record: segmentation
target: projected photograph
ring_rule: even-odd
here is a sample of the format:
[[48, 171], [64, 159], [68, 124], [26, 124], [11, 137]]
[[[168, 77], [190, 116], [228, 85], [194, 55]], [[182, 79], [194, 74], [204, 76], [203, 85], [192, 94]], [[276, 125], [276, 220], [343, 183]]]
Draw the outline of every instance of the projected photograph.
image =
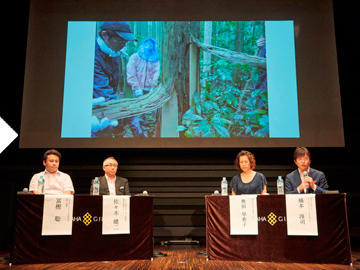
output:
[[294, 32], [292, 21], [267, 22], [263, 21], [213, 21], [139, 22], [106, 21], [102, 22], [69, 22], [67, 43], [62, 130], [63, 138], [207, 138], [221, 138], [254, 137], [258, 138], [285, 137], [299, 137], [295, 59]]

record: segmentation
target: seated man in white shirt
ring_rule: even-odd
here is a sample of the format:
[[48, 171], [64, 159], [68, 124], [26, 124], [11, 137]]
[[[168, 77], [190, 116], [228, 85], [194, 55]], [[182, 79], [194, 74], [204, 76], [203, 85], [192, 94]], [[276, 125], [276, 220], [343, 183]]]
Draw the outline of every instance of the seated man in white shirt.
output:
[[38, 194], [38, 182], [41, 176], [43, 176], [44, 182], [44, 194], [73, 194], [75, 193], [72, 181], [69, 175], [58, 170], [60, 162], [61, 155], [55, 148], [50, 150], [46, 151], [43, 157], [43, 164], [45, 167], [45, 171], [35, 174], [32, 178], [30, 182], [30, 186], [29, 191], [34, 194]]
[[[103, 161], [103, 169], [105, 173], [105, 175], [101, 177], [99, 177], [100, 187], [99, 191], [100, 195], [130, 195], [128, 180], [124, 178], [117, 176], [116, 176], [118, 165], [118, 163], [113, 156], [108, 158]], [[90, 194], [92, 194], [93, 185], [93, 181], [92, 180], [90, 190]]]

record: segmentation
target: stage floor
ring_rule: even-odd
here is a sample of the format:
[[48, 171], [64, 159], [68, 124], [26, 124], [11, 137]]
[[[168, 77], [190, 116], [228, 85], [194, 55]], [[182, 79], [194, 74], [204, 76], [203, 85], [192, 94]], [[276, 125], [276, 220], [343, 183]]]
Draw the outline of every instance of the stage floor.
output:
[[9, 268], [9, 263], [10, 251], [0, 251], [0, 269], [76, 269], [142, 269], [152, 269], [156, 270], [163, 269], [227, 269], [275, 269], [304, 269], [302, 270], [311, 269], [360, 269], [360, 262], [355, 261], [360, 259], [360, 248], [352, 250], [353, 262], [353, 266], [333, 264], [310, 264], [288, 263], [261, 262], [239, 261], [233, 261], [207, 260], [203, 254], [207, 248], [203, 245], [155, 245], [154, 252], [166, 253], [167, 257], [154, 257], [153, 261], [149, 260], [115, 261], [87, 262], [66, 263], [46, 264], [31, 264], [13, 265]]

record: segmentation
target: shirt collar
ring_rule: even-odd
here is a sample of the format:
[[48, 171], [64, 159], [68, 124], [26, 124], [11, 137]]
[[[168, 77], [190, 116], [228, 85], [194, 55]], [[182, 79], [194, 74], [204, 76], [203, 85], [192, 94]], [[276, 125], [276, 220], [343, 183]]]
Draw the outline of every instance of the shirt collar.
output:
[[113, 179], [112, 179], [105, 174], [105, 176], [107, 181], [112, 181], [110, 182], [115, 181], [116, 178], [116, 174]]
[[45, 169], [44, 174], [44, 175], [47, 174], [52, 175], [56, 174], [60, 174], [59, 170], [55, 171], [57, 172], [51, 173]]

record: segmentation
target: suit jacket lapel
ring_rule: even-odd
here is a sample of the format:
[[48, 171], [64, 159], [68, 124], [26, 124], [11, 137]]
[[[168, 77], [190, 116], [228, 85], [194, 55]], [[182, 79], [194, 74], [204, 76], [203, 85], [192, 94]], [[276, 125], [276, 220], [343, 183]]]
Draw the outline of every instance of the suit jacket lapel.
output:
[[[313, 171], [310, 166], [309, 171], [309, 177], [313, 178]], [[309, 187], [308, 191], [309, 189], [309, 193], [314, 193], [314, 190], [313, 189]]]
[[[294, 178], [295, 182], [295, 186], [298, 187], [300, 185], [301, 185], [302, 182], [298, 168], [295, 172]], [[304, 191], [300, 192], [303, 193], [304, 193]]]
[[109, 189], [107, 181], [105, 176], [102, 176], [100, 179], [100, 185], [103, 185], [104, 189], [108, 195], [109, 193]]
[[121, 185], [120, 181], [121, 182], [119, 177], [117, 175], [116, 178], [115, 185], [116, 193], [117, 195], [121, 194], [119, 193], [120, 187], [120, 183]]
[[309, 177], [312, 177], [313, 179], [313, 171], [310, 167], [309, 169]]

